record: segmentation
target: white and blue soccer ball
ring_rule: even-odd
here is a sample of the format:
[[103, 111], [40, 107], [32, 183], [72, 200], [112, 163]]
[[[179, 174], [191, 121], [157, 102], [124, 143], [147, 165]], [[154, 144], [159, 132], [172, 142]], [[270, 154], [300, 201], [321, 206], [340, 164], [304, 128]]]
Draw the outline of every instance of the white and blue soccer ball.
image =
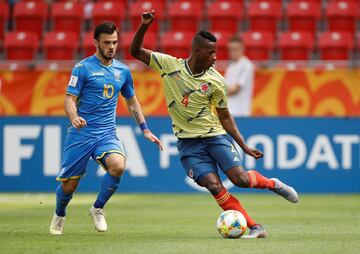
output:
[[247, 223], [245, 218], [243, 214], [241, 212], [234, 210], [228, 210], [221, 213], [217, 220], [217, 228], [220, 234], [225, 238], [238, 238], [242, 236], [246, 231], [247, 227]]

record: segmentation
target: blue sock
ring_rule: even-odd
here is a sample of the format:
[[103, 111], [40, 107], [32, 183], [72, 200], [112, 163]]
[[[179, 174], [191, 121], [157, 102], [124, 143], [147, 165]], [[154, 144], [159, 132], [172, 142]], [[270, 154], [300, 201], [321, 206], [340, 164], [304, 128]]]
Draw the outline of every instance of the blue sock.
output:
[[61, 184], [59, 185], [58, 185], [56, 193], [56, 208], [55, 213], [59, 216], [65, 216], [66, 214], [66, 208], [72, 198], [73, 195], [64, 193], [63, 189]]
[[100, 191], [98, 195], [97, 199], [94, 204], [94, 207], [97, 208], [103, 208], [107, 202], [116, 191], [118, 187], [120, 181], [120, 177], [116, 177], [112, 176], [108, 173], [106, 173], [103, 178]]

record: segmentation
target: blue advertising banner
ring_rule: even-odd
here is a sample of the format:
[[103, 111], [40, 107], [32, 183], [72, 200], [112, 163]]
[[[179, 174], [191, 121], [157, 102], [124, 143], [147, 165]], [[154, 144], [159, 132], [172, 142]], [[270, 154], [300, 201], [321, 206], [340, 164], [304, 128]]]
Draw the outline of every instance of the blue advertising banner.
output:
[[[266, 176], [278, 178], [294, 186], [299, 192], [338, 193], [360, 192], [360, 118], [240, 118], [236, 121], [249, 146], [256, 147], [264, 152], [264, 158], [255, 162], [251, 157], [242, 155], [244, 167], [248, 169], [256, 169]], [[1, 117], [0, 122], [0, 192], [53, 192], [58, 184], [55, 179], [61, 167], [62, 148], [66, 133], [67, 119], [62, 117]], [[127, 153], [127, 170], [121, 182], [120, 192], [186, 192], [201, 191], [185, 173], [181, 166], [176, 145], [177, 138], [172, 135], [170, 119], [165, 117], [149, 117], [147, 121], [151, 129], [163, 142], [165, 150], [161, 153], [157, 146], [143, 138], [141, 132], [131, 118], [117, 118], [118, 134], [124, 145]], [[86, 176], [82, 179], [78, 191], [89, 192], [95, 192], [99, 190], [100, 180], [104, 172], [98, 164], [91, 160], [88, 166]], [[244, 191], [234, 186], [227, 179], [223, 178], [226, 186], [233, 191]]]

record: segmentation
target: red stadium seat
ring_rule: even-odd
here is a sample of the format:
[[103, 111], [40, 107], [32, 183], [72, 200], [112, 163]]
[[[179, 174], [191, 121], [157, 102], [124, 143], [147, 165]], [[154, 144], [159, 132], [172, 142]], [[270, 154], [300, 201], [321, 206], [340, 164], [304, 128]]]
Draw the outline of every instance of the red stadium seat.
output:
[[341, 32], [326, 32], [319, 36], [319, 46], [321, 53], [321, 58], [324, 60], [348, 60], [349, 58], [349, 51], [354, 48], [353, 41], [353, 37], [351, 33]]
[[171, 30], [176, 31], [190, 32], [195, 33], [198, 29], [199, 22], [202, 16], [202, 8], [201, 4], [197, 2], [185, 1], [181, 1], [177, 2], [172, 2], [169, 7], [168, 12], [170, 23]]
[[6, 51], [6, 58], [9, 60], [31, 60], [35, 58], [37, 49], [39, 44], [37, 34], [33, 32], [10, 32], [5, 36], [4, 43], [4, 47]]
[[4, 37], [5, 25], [6, 27], [8, 17], [9, 15], [9, 5], [6, 3], [0, 2], [0, 39], [1, 41]]
[[248, 13], [250, 24], [250, 30], [255, 31], [262, 31], [271, 32], [274, 34], [276, 33], [277, 29], [278, 20], [280, 19], [282, 11], [281, 10], [281, 4], [276, 2], [264, 1], [255, 2], [250, 2], [248, 9]]
[[311, 32], [285, 32], [279, 35], [279, 45], [281, 53], [281, 59], [286, 60], [308, 60], [310, 57], [310, 53], [314, 46], [314, 38]]
[[230, 37], [234, 35], [235, 34], [223, 31], [215, 31], [217, 32], [212, 32], [215, 36], [217, 39], [217, 47], [216, 56], [217, 60], [227, 60], [228, 58], [228, 44]]
[[154, 10], [156, 11], [156, 18], [152, 24], [149, 30], [150, 31], [154, 32], [158, 32], [160, 21], [163, 19], [164, 15], [165, 6], [163, 2], [154, 0], [142, 0], [131, 3], [129, 9], [129, 14], [131, 22], [132, 31], [135, 31], [138, 27], [140, 23], [141, 19], [140, 15], [143, 12]]
[[29, 1], [27, 2], [17, 2], [14, 7], [14, 16], [16, 23], [16, 31], [30, 31], [35, 32], [38, 36], [40, 38], [42, 34], [44, 24], [47, 18], [48, 12], [48, 5], [43, 2], [39, 2]]
[[84, 16], [84, 6], [82, 3], [64, 2], [57, 2], [52, 4], [51, 9], [52, 18], [54, 22], [54, 31], [72, 31], [78, 33], [80, 33], [83, 20]]
[[337, 2], [330, 2], [327, 7], [326, 13], [327, 17], [329, 31], [338, 31], [349, 32], [355, 35], [356, 23], [357, 18], [358, 20], [359, 10], [359, 5], [352, 2], [342, 1]]
[[251, 59], [252, 60], [269, 60], [271, 57], [271, 52], [274, 47], [274, 36], [271, 32], [253, 31], [246, 31], [248, 32], [244, 32], [241, 36], [244, 42], [245, 48], [245, 55]]
[[92, 32], [86, 32], [83, 34], [82, 43], [82, 48], [84, 57], [86, 57], [90, 56], [95, 53], [96, 49], [94, 43], [94, 33]]
[[191, 41], [194, 35], [193, 33], [189, 32], [174, 32], [170, 31], [165, 33], [161, 36], [160, 45], [160, 49], [161, 47], [162, 51], [175, 57], [182, 58], [187, 58], [190, 54], [190, 47]]
[[[123, 32], [120, 36], [119, 45], [118, 45], [122, 52], [122, 56], [126, 59], [135, 59], [130, 55], [129, 50], [132, 40], [134, 36], [134, 32]], [[146, 33], [143, 44], [145, 48], [151, 49], [152, 50], [156, 50], [157, 48], [157, 33], [151, 32], [150, 31]]]
[[287, 10], [287, 14], [289, 21], [290, 31], [306, 31], [310, 32], [315, 35], [317, 27], [317, 21], [321, 15], [321, 9], [319, 4], [315, 2], [307, 1], [297, 1], [289, 3]]
[[216, 31], [225, 31], [233, 33], [236, 33], [237, 27], [239, 21], [242, 16], [242, 7], [243, 7], [241, 2], [234, 2], [223, 0], [219, 0], [221, 1], [216, 1], [211, 3], [208, 7], [207, 14], [210, 20], [210, 25], [211, 23], [210, 29]]
[[46, 59], [51, 60], [71, 60], [75, 58], [76, 51], [78, 48], [78, 34], [71, 32], [57, 32], [53, 31], [46, 34], [44, 40], [44, 48]]
[[92, 22], [94, 27], [100, 23], [104, 21], [109, 21], [115, 23], [118, 27], [120, 31], [121, 29], [121, 24], [124, 19], [126, 11], [125, 4], [121, 2], [113, 1], [115, 2], [109, 1], [99, 1], [101, 2], [96, 2], [93, 7]]

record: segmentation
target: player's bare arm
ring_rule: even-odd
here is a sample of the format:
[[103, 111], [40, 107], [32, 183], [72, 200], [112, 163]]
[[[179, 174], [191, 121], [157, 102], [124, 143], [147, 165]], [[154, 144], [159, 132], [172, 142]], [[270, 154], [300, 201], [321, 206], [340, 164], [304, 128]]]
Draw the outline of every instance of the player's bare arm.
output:
[[66, 114], [70, 120], [72, 124], [75, 128], [79, 129], [83, 127], [87, 124], [85, 119], [79, 116], [78, 116], [76, 107], [77, 97], [73, 96], [74, 95], [67, 94], [65, 98], [64, 105], [64, 107]]
[[144, 137], [152, 142], [157, 144], [159, 146], [160, 150], [164, 150], [162, 144], [158, 138], [146, 127], [146, 123], [144, 115], [140, 104], [138, 101], [136, 96], [131, 97], [133, 98], [126, 99], [128, 110], [132, 115], [139, 126], [144, 126], [145, 124], [145, 128], [143, 129]]
[[237, 84], [233, 84], [227, 87], [227, 94], [228, 96], [232, 96], [240, 92], [241, 88], [241, 85]]
[[218, 115], [220, 121], [223, 127], [235, 140], [243, 150], [245, 153], [257, 159], [261, 158], [264, 155], [259, 150], [248, 147], [245, 142], [234, 120], [234, 119], [227, 108], [216, 108]]
[[154, 10], [150, 12], [143, 12], [141, 16], [141, 23], [135, 34], [131, 44], [130, 47], [130, 54], [135, 58], [139, 60], [148, 65], [149, 65], [151, 56], [152, 50], [146, 49], [143, 46], [143, 42], [145, 34], [148, 28], [151, 24], [153, 21], [155, 12]]

